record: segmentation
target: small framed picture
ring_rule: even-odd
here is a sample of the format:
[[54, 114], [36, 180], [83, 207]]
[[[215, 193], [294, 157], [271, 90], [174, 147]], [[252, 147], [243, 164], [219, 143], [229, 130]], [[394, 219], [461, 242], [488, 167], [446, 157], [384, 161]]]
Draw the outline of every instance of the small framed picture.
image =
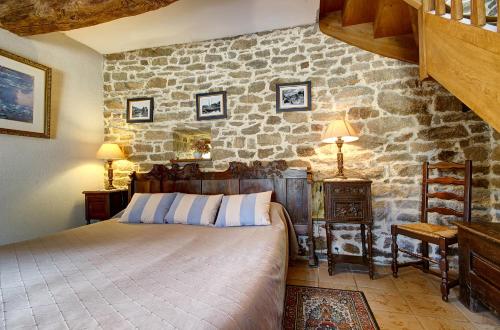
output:
[[311, 81], [296, 83], [276, 84], [276, 112], [301, 111], [310, 111], [312, 107], [311, 103]]
[[0, 49], [0, 134], [6, 134], [17, 135], [41, 138], [50, 138], [51, 69], [43, 65]]
[[127, 122], [130, 123], [153, 122], [154, 98], [135, 98], [131, 99], [127, 99]]
[[220, 119], [227, 118], [227, 99], [225, 91], [217, 92], [200, 94], [196, 94], [197, 120], [205, 120]]

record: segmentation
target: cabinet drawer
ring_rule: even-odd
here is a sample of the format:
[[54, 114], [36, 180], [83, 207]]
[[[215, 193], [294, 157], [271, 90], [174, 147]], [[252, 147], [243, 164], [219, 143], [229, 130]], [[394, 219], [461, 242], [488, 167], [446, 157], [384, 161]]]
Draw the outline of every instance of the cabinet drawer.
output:
[[470, 257], [471, 269], [478, 277], [487, 282], [498, 288], [500, 287], [500, 271], [499, 267], [483, 257], [472, 252]]
[[325, 195], [328, 195], [332, 197], [351, 198], [349, 197], [360, 198], [365, 198], [368, 194], [369, 185], [363, 184], [342, 184], [336, 183], [334, 184], [325, 182], [324, 187]]

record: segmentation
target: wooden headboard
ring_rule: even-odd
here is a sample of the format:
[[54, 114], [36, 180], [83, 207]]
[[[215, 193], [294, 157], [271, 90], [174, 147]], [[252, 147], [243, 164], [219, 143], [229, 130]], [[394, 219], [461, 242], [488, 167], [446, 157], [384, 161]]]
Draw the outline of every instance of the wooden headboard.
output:
[[[162, 165], [154, 165], [151, 171], [147, 173], [132, 172], [130, 176], [131, 180], [129, 184], [129, 201], [134, 193], [155, 193], [178, 192], [196, 194], [222, 194], [229, 195], [273, 191], [272, 200], [281, 203], [289, 213], [297, 235], [308, 235], [309, 261], [310, 265], [316, 265], [317, 261], [314, 252], [314, 245], [312, 227], [312, 193], [311, 189], [312, 175], [310, 169], [293, 169], [288, 167], [285, 161], [275, 161], [264, 164], [257, 161], [250, 165], [239, 162], [230, 162], [227, 170], [223, 172], [201, 172], [197, 163], [188, 164], [182, 167], [174, 163], [169, 167]], [[301, 251], [302, 255], [306, 251]]]

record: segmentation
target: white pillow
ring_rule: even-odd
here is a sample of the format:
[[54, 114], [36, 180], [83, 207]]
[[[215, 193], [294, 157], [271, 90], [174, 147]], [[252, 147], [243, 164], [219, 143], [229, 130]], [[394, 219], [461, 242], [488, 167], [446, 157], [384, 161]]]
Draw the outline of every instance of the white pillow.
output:
[[222, 199], [223, 195], [202, 195], [178, 193], [166, 216], [166, 222], [173, 223], [199, 225], [211, 225], [213, 224]]
[[177, 194], [178, 193], [157, 193], [153, 194], [147, 193], [135, 193], [120, 219], [120, 222], [127, 223], [164, 223], [164, 218], [172, 204]]
[[252, 226], [269, 225], [271, 224], [269, 212], [270, 208], [272, 191], [250, 194], [224, 196], [222, 202], [218, 215], [215, 226], [219, 227], [238, 226]]

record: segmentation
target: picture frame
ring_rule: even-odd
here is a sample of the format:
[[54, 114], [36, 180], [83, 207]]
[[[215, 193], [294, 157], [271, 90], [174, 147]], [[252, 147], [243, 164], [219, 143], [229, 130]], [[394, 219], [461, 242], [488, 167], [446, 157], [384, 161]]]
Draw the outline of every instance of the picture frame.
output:
[[52, 73], [51, 68], [31, 60], [0, 49], [0, 133], [3, 134], [15, 135], [50, 139], [50, 132], [51, 93]]
[[196, 117], [198, 121], [207, 120], [223, 119], [227, 118], [227, 95], [226, 91], [221, 91], [219, 92], [214, 92], [208, 93], [196, 94]]
[[127, 119], [127, 123], [136, 123], [153, 122], [154, 108], [154, 98], [141, 97], [139, 98], [135, 98], [127, 99], [127, 109], [126, 113]]
[[312, 111], [312, 97], [311, 93], [312, 85], [310, 80], [305, 82], [276, 84], [276, 112], [278, 113], [282, 112], [303, 111]]

